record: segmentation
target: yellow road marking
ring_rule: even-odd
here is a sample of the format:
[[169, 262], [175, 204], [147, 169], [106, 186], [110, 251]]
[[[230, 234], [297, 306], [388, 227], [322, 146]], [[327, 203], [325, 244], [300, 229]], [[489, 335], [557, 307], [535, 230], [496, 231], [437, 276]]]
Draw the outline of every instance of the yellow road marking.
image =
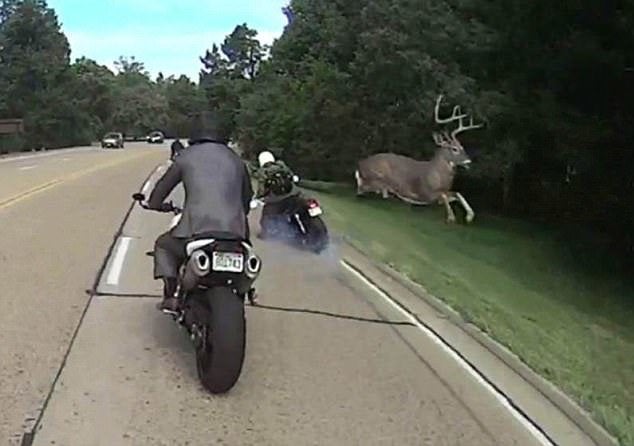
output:
[[123, 159], [118, 159], [112, 162], [101, 164], [88, 169], [66, 175], [37, 186], [0, 202], [0, 210], [22, 201], [40, 193], [53, 188], [61, 184], [72, 181], [98, 171], [105, 169], [150, 155], [156, 152], [147, 152], [136, 156], [127, 157]]
[[12, 197], [1, 202], [0, 203], [0, 209], [7, 207], [28, 197], [51, 188], [60, 183], [63, 180], [56, 179], [28, 190]]

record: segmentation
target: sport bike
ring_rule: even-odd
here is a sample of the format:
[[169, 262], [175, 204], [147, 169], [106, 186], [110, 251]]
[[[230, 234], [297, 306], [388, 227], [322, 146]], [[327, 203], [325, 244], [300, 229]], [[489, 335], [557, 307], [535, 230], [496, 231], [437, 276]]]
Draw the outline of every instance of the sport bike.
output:
[[[198, 236], [189, 240], [186, 246], [186, 258], [179, 271], [177, 296], [180, 303], [178, 311], [165, 313], [172, 315], [177, 323], [186, 328], [195, 347], [197, 370], [199, 378], [206, 389], [213, 394], [228, 392], [239, 379], [244, 360], [245, 352], [246, 322], [244, 305], [247, 299], [252, 301], [254, 294], [253, 285], [261, 270], [261, 261], [248, 241], [231, 235], [210, 233]], [[177, 224], [182, 211], [171, 203], [165, 203], [160, 212], [174, 213], [176, 217], [172, 220], [171, 228]], [[138, 193], [132, 196], [143, 208], [148, 209], [144, 194]]]

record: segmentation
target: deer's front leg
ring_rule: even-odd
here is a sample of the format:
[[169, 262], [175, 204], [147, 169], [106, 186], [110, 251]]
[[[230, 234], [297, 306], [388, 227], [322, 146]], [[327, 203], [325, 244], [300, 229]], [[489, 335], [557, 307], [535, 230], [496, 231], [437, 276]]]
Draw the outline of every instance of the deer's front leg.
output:
[[455, 214], [452, 209], [450, 203], [452, 201], [448, 195], [446, 194], [442, 194], [441, 196], [441, 200], [444, 205], [445, 205], [447, 216], [447, 223], [454, 223], [456, 222], [456, 218]]
[[466, 199], [458, 192], [453, 193], [457, 199], [460, 203], [464, 209], [466, 213], [466, 221], [467, 223], [471, 223], [474, 219], [475, 215], [473, 210], [470, 206]]

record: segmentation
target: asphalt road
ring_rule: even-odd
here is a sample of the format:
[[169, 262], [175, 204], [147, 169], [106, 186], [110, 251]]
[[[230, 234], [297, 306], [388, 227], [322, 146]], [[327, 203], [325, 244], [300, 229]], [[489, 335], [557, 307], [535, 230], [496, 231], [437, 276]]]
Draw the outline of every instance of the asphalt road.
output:
[[[342, 276], [336, 247], [320, 258], [269, 242], [255, 244], [265, 264], [258, 286], [264, 308], [247, 308], [247, 359], [238, 385], [226, 396], [208, 396], [197, 381], [192, 348], [184, 332], [154, 308], [160, 296], [160, 284], [151, 280], [151, 258], [145, 256], [157, 235], [166, 230], [170, 216], [145, 211], [134, 205], [128, 216], [131, 193], [140, 189], [149, 173], [168, 156], [168, 148], [129, 143], [124, 151], [87, 149], [17, 160], [0, 160], [0, 284], [0, 408], [0, 443], [19, 444], [23, 434], [37, 425], [34, 445], [373, 445], [547, 445], [515, 417], [498, 400], [414, 326], [399, 325], [403, 320], [396, 311], [388, 321], [379, 317], [376, 298], [354, 287]], [[106, 262], [93, 299], [87, 295], [106, 257]], [[113, 237], [120, 227], [123, 231], [113, 246]], [[177, 190], [173, 198], [182, 199], [182, 190]]]

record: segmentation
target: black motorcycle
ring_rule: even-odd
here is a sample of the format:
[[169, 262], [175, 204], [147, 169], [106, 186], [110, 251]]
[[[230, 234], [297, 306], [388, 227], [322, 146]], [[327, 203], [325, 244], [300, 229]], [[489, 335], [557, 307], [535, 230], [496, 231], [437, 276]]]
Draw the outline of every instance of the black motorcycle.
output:
[[[248, 241], [225, 234], [204, 234], [189, 241], [186, 246], [187, 257], [180, 269], [178, 285], [178, 297], [181, 305], [178, 312], [165, 312], [173, 316], [176, 321], [186, 328], [195, 346], [198, 376], [205, 388], [213, 394], [224, 393], [230, 390], [238, 380], [242, 369], [245, 352], [246, 326], [244, 306], [246, 299], [252, 300], [254, 291], [253, 284], [261, 271], [261, 261]], [[144, 193], [133, 194], [133, 199], [146, 209]], [[168, 203], [161, 211], [172, 212], [179, 217], [181, 210]], [[172, 228], [177, 222], [176, 218], [172, 222]]]
[[[319, 202], [313, 198], [308, 198], [300, 194], [288, 197], [281, 202], [270, 204], [264, 204], [264, 206], [274, 206], [274, 212], [264, 211], [265, 218], [262, 237], [267, 238], [282, 240], [311, 251], [318, 254], [325, 250], [329, 244], [329, 236], [327, 228], [322, 218], [323, 212]], [[295, 184], [300, 180], [295, 175], [292, 180]]]

